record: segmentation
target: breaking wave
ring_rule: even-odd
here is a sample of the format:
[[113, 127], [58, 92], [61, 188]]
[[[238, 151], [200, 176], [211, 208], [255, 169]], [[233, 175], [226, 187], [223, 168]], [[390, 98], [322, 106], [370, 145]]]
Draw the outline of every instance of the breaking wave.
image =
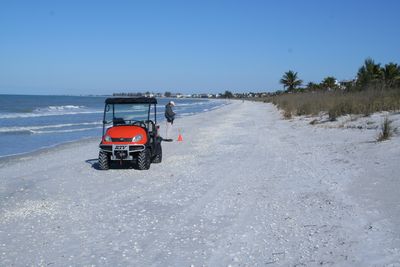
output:
[[34, 110], [39, 112], [43, 111], [56, 111], [73, 110], [83, 109], [87, 108], [84, 106], [68, 105], [65, 105], [61, 106], [50, 106], [43, 108], [38, 108]]
[[32, 111], [33, 112], [25, 113], [14, 113], [0, 114], [0, 119], [24, 118], [43, 117], [48, 116], [52, 116], [69, 115], [84, 114], [101, 113], [104, 111], [100, 110], [91, 110], [84, 106], [68, 105], [63, 105], [61, 106], [50, 106], [37, 108]]
[[56, 130], [56, 129], [72, 127], [83, 126], [88, 126], [92, 125], [94, 126], [98, 126], [102, 124], [101, 122], [89, 122], [87, 123], [80, 123], [58, 124], [54, 125], [32, 126], [26, 126], [20, 127], [16, 126], [12, 127], [0, 127], [0, 134], [34, 134], [48, 132], [59, 132], [66, 131], [70, 132], [75, 131], [81, 131], [81, 129], [89, 129], [102, 128], [100, 127], [84, 128], [80, 128], [61, 130]]
[[101, 127], [92, 127], [90, 128], [80, 128], [74, 129], [56, 130], [48, 130], [36, 131], [32, 131], [33, 134], [40, 134], [57, 133], [67, 133], [76, 132], [87, 131], [97, 129], [103, 128]]

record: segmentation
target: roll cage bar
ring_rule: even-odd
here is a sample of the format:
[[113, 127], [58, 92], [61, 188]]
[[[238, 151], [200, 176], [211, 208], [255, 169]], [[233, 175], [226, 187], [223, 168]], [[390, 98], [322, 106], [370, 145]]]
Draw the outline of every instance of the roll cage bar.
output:
[[157, 99], [153, 97], [154, 98], [142, 97], [120, 97], [116, 98], [108, 98], [105, 100], [105, 104], [103, 116], [103, 137], [105, 133], [105, 124], [107, 124], [106, 117], [106, 113], [108, 112], [107, 107], [112, 104], [113, 114], [113, 118], [115, 118], [115, 104], [148, 104], [148, 108], [147, 121], [147, 128], [149, 128], [150, 118], [151, 105], [154, 105], [154, 123], [156, 126], [157, 122], [157, 111], [156, 107], [157, 103]]

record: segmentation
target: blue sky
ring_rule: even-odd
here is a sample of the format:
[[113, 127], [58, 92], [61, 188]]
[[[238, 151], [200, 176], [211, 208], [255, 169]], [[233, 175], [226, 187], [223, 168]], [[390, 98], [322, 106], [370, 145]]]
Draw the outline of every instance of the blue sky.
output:
[[236, 91], [273, 91], [283, 88], [278, 82], [285, 71], [295, 70], [305, 82], [318, 82], [327, 76], [333, 76], [340, 80], [353, 78], [366, 57], [371, 57], [378, 63], [400, 62], [400, 21], [398, 17], [400, 1], [312, 0], [231, 1], [227, 0], [201, 1], [42, 1], [1, 0], [0, 5], [0, 93], [35, 94], [105, 94], [117, 91], [170, 91], [186, 93]]

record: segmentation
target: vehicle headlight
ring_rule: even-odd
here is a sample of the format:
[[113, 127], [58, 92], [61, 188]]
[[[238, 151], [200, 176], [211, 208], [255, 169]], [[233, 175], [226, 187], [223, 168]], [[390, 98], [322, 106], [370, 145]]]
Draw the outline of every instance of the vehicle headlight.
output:
[[112, 142], [112, 138], [108, 135], [107, 134], [104, 138], [105, 141], [108, 142]]
[[140, 142], [138, 141], [142, 140], [143, 136], [141, 134], [137, 134], [139, 135], [134, 136], [132, 140], [132, 142]]

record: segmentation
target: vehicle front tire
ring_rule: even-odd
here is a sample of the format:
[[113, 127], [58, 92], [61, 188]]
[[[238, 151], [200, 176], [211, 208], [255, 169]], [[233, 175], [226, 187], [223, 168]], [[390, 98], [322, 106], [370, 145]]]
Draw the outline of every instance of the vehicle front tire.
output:
[[147, 170], [150, 168], [151, 160], [150, 150], [148, 149], [144, 149], [143, 151], [139, 152], [137, 159], [137, 166], [139, 170]]
[[162, 161], [162, 148], [160, 143], [158, 146], [158, 148], [156, 154], [153, 158], [152, 163], [161, 163]]
[[99, 152], [98, 165], [100, 170], [108, 170], [110, 166], [110, 158], [107, 152], [101, 151]]

